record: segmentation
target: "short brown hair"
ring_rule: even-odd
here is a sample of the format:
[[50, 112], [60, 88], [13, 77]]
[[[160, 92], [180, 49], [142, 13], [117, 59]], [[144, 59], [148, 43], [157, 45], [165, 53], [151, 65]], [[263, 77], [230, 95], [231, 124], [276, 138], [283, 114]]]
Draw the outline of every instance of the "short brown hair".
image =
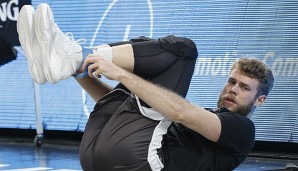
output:
[[231, 71], [236, 68], [240, 69], [241, 72], [245, 75], [249, 77], [254, 78], [258, 80], [260, 84], [258, 88], [257, 96], [261, 95], [265, 95], [267, 96], [272, 89], [273, 88], [274, 78], [273, 74], [270, 68], [263, 62], [260, 59], [256, 58], [239, 58], [233, 65], [231, 69]]

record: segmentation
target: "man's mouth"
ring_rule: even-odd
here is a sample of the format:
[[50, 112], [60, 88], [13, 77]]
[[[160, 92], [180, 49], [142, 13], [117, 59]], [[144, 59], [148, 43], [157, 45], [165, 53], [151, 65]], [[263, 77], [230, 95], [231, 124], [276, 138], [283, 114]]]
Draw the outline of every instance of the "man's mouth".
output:
[[230, 97], [226, 97], [225, 96], [224, 101], [227, 105], [231, 105], [236, 103], [234, 99]]

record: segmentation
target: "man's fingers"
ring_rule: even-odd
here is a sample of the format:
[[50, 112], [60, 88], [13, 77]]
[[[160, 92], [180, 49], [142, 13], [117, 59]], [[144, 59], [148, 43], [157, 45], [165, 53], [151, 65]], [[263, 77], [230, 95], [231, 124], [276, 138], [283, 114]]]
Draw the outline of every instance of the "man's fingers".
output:
[[88, 68], [88, 74], [91, 78], [92, 76], [93, 71], [97, 69], [97, 65], [94, 63], [95, 64], [91, 64]]
[[101, 78], [102, 70], [98, 68], [94, 73], [94, 76], [98, 78]]
[[85, 70], [88, 65], [96, 62], [97, 61], [98, 61], [99, 56], [95, 56], [94, 54], [91, 54], [87, 56], [84, 61], [82, 66], [82, 70]]
[[[88, 74], [91, 78], [94, 75], [96, 76], [94, 77], [100, 78], [104, 68], [101, 67], [104, 66], [108, 64], [106, 60], [104, 58], [97, 54], [91, 54], [86, 57], [82, 66], [82, 70], [86, 70], [87, 67], [88, 71]], [[93, 73], [94, 71], [94, 74]]]

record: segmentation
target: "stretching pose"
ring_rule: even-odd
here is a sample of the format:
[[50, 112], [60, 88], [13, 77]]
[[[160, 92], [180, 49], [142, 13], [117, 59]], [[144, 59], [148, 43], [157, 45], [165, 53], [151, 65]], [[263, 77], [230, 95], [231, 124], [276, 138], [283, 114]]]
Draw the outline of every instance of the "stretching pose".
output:
[[[40, 4], [36, 11], [30, 6], [24, 6], [20, 12], [17, 26], [21, 43], [26, 53], [32, 78], [38, 83], [42, 84], [47, 81], [54, 83], [74, 75], [77, 81], [97, 103], [89, 117], [81, 143], [80, 150], [80, 157], [82, 168], [87, 171], [140, 171], [159, 170], [174, 171], [217, 170], [222, 171], [235, 169], [244, 160], [253, 147], [254, 141], [254, 126], [250, 118], [256, 106], [262, 105], [273, 85], [274, 80], [271, 70], [263, 63], [257, 59], [240, 58], [232, 67], [228, 80], [219, 96], [218, 109], [205, 109], [187, 102], [184, 98], [188, 90], [195, 64], [197, 53], [195, 44], [190, 39], [173, 36], [164, 37], [156, 40], [141, 37], [125, 42], [114, 43], [89, 49], [83, 48], [72, 38], [62, 33], [55, 22], [50, 7], [46, 4]], [[117, 80], [121, 83], [113, 88], [100, 81], [101, 74], [112, 80]]]

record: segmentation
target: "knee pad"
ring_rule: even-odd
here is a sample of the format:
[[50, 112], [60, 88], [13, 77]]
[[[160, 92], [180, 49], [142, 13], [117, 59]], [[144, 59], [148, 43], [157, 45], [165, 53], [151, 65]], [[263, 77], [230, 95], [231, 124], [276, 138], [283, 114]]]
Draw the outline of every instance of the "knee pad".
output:
[[135, 43], [136, 42], [140, 42], [153, 40], [155, 40], [144, 36], [140, 36], [132, 39], [130, 39], [130, 41]]
[[155, 40], [144, 36], [138, 36], [140, 37], [133, 38], [127, 41], [125, 41], [110, 43], [108, 44], [110, 47], [122, 45], [127, 44], [133, 44], [135, 43], [147, 41], [153, 40]]
[[197, 58], [198, 54], [198, 52], [195, 43], [190, 39], [182, 37], [177, 37], [173, 35], [171, 35], [161, 38], [158, 39], [162, 48], [173, 53], [178, 56], [183, 57], [193, 58]]

